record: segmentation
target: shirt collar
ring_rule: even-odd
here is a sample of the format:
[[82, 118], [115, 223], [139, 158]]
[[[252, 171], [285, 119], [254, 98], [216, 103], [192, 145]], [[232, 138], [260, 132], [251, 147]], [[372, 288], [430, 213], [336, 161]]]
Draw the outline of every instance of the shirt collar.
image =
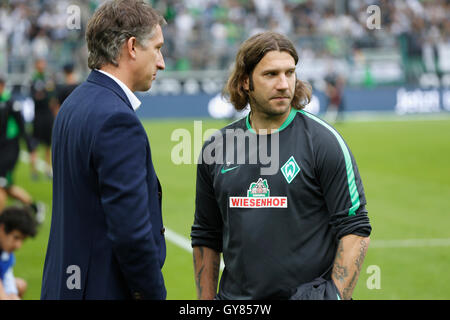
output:
[[135, 111], [140, 107], [141, 103], [141, 102], [129, 88], [120, 80], [111, 74], [105, 71], [96, 69], [98, 71], [108, 76], [116, 82], [122, 89], [125, 93], [134, 111]]

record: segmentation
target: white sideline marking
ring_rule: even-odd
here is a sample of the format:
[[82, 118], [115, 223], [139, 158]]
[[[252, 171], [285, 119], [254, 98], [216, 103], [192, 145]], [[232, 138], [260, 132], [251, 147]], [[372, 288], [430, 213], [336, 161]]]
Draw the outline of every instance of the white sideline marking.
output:
[[[190, 241], [186, 238], [166, 227], [165, 230], [165, 235], [166, 239], [173, 243], [177, 246], [181, 248], [190, 253], [194, 252], [193, 251]], [[28, 152], [21, 150], [20, 155], [20, 160], [25, 163], [30, 163], [30, 157]], [[44, 173], [47, 165], [43, 160], [39, 159], [37, 161], [37, 170]], [[221, 263], [220, 268], [223, 272], [224, 266], [223, 260], [221, 258]]]
[[165, 230], [165, 238], [181, 248], [191, 253], [193, 252], [192, 245], [191, 247], [191, 242], [186, 238], [166, 227]]
[[450, 238], [443, 238], [441, 239], [415, 239], [393, 240], [372, 240], [369, 245], [369, 248], [393, 248], [416, 247], [435, 247], [450, 246]]
[[[371, 240], [370, 243], [369, 248], [395, 248], [418, 247], [443, 247], [450, 246], [450, 238], [443, 238], [441, 239], [415, 239], [393, 240]], [[181, 235], [166, 227], [165, 230], [165, 235], [166, 239], [181, 248], [190, 253], [192, 253], [191, 243], [188, 239]], [[29, 154], [25, 151], [20, 151], [20, 160], [26, 163], [29, 163]], [[37, 169], [42, 172], [46, 169], [46, 163], [42, 160], [38, 158]], [[220, 269], [223, 270], [225, 266], [222, 259]]]
[[[174, 244], [187, 251], [192, 254], [193, 250], [191, 244], [191, 243], [188, 239], [181, 235], [166, 227], [165, 230], [165, 238]], [[225, 266], [222, 258], [221, 257], [220, 270], [223, 271]]]
[[[370, 243], [369, 248], [393, 248], [416, 247], [433, 247], [450, 246], [450, 238], [443, 238], [441, 239], [415, 239], [393, 240], [371, 240]], [[176, 245], [186, 250], [187, 251], [192, 252], [191, 244], [189, 240], [186, 238], [167, 228], [165, 234], [167, 239]]]

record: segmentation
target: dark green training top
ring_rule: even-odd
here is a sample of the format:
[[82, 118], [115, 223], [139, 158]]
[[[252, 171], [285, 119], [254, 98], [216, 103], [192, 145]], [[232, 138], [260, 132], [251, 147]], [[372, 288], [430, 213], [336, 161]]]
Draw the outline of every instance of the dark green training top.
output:
[[[257, 135], [249, 124], [249, 116], [230, 124], [211, 137], [204, 145], [197, 169], [196, 203], [195, 218], [191, 234], [192, 246], [205, 246], [223, 253], [225, 267], [221, 280], [217, 299], [280, 299], [289, 298], [295, 288], [322, 275], [330, 280], [330, 269], [333, 263], [339, 239], [348, 234], [370, 236], [371, 228], [365, 207], [366, 203], [363, 186], [355, 160], [344, 140], [334, 128], [319, 118], [307, 112], [293, 109], [277, 133], [269, 135]], [[269, 175], [264, 175], [260, 168], [267, 168], [276, 167]], [[233, 131], [236, 137], [231, 139]]]
[[[21, 104], [16, 102], [12, 99], [9, 91], [4, 90], [0, 95], [0, 149], [5, 153], [0, 153], [2, 156], [2, 158], [6, 157], [6, 150], [12, 150], [7, 148], [13, 144], [19, 144], [18, 139], [22, 136], [26, 141], [29, 150], [31, 149], [30, 144], [31, 142], [25, 130], [25, 123], [21, 111]], [[4, 163], [1, 160], [0, 163]]]

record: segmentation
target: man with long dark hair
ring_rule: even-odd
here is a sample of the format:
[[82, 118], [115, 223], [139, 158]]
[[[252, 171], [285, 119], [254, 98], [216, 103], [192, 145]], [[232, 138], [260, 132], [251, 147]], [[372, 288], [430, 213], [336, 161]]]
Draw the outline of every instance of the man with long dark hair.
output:
[[[368, 246], [371, 228], [365, 207], [366, 201], [362, 183], [355, 160], [345, 142], [336, 130], [317, 117], [302, 110], [311, 99], [311, 88], [296, 77], [298, 55], [291, 41], [281, 34], [266, 32], [254, 36], [243, 43], [237, 55], [235, 65], [225, 90], [235, 108], [239, 111], [249, 103], [251, 111], [246, 117], [231, 124], [213, 136], [204, 144], [197, 171], [197, 177], [195, 218], [191, 233], [194, 259], [195, 277], [199, 299], [351, 299]], [[225, 265], [218, 293], [217, 288], [221, 251]], [[267, 168], [269, 161], [265, 161], [263, 149], [267, 150], [268, 159], [278, 166]]]

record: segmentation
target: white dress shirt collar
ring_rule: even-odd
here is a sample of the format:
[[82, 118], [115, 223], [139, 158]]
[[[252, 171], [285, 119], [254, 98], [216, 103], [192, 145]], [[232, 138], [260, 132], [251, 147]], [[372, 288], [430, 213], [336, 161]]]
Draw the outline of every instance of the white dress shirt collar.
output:
[[111, 74], [102, 70], [95, 69], [98, 71], [108, 76], [116, 82], [122, 89], [125, 93], [134, 111], [135, 111], [140, 107], [141, 103], [141, 102], [127, 86], [120, 80]]

